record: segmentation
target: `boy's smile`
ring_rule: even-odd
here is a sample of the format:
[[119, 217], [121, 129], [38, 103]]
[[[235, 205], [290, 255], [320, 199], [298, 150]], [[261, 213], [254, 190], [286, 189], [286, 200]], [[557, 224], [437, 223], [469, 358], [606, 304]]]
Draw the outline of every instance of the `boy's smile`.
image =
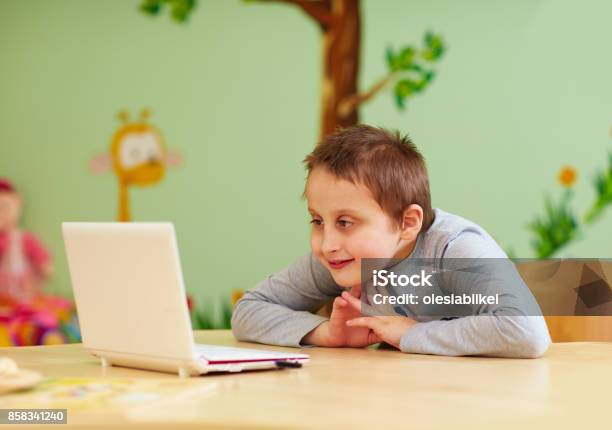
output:
[[326, 167], [318, 166], [311, 171], [306, 184], [305, 195], [308, 202], [308, 210], [312, 217], [311, 246], [313, 253], [330, 272], [336, 283], [343, 287], [353, 287], [361, 284], [361, 258], [402, 259], [410, 255], [416, 241], [416, 234], [406, 237], [391, 217], [385, 213], [373, 197], [369, 189], [361, 183], [355, 183], [336, 177]]
[[341, 269], [356, 260], [353, 258], [350, 259], [340, 260], [331, 260], [330, 259], [329, 264], [331, 268], [337, 270]]

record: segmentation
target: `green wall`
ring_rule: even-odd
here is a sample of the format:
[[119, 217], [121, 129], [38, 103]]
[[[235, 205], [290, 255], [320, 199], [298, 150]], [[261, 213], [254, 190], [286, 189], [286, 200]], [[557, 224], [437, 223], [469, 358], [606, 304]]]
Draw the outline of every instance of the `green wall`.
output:
[[[301, 197], [304, 175], [300, 161], [314, 145], [318, 131], [320, 44], [318, 28], [295, 8], [284, 4], [247, 4], [238, 0], [202, 0], [187, 25], [177, 25], [166, 15], [152, 19], [137, 12], [138, 1], [0, 0], [0, 176], [12, 177], [27, 199], [24, 223], [49, 245], [56, 259], [56, 275], [49, 290], [67, 294], [71, 293], [59, 225], [63, 220], [115, 220], [117, 187], [113, 175], [97, 177], [87, 172], [89, 158], [105, 151], [117, 123], [114, 115], [124, 107], [135, 113], [144, 106], [152, 107], [152, 121], [162, 129], [169, 147], [181, 151], [186, 161], [182, 167], [169, 173], [160, 186], [132, 191], [133, 213], [135, 220], [170, 220], [176, 224], [187, 288], [200, 300], [225, 295], [233, 288], [248, 288], [308, 250], [308, 219]], [[385, 73], [384, 52], [389, 44], [417, 43], [428, 28], [442, 33], [450, 49], [439, 64], [437, 80], [402, 113], [396, 110], [390, 94], [383, 94], [362, 110], [364, 122], [399, 129], [410, 134], [428, 159], [434, 205], [469, 218], [483, 225], [505, 248], [512, 247], [519, 256], [532, 256], [525, 224], [542, 210], [544, 191], [560, 191], [555, 177], [559, 168], [568, 163], [579, 169], [576, 206], [585, 211], [593, 197], [590, 177], [596, 168], [603, 168], [612, 145], [608, 132], [612, 119], [612, 58], [609, 54], [611, 3], [603, 1], [520, 0], [512, 2], [432, 0], [363, 0], [362, 89]], [[563, 256], [612, 257], [612, 210], [577, 242], [564, 250]]]

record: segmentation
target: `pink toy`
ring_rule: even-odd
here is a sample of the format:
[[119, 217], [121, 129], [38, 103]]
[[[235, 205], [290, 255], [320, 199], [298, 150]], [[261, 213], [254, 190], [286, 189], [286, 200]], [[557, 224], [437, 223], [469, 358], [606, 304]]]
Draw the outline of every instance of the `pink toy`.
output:
[[22, 206], [22, 198], [9, 180], [0, 178], [0, 304], [25, 303], [30, 303], [41, 294], [43, 283], [51, 276], [52, 268], [51, 259], [49, 253], [34, 234], [20, 229], [19, 222]]

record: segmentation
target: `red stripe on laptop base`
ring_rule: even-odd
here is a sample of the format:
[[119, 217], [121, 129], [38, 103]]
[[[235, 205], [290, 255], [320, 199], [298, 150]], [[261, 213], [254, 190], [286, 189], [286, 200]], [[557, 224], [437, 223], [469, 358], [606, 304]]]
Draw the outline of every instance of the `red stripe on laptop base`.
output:
[[228, 360], [220, 361], [208, 361], [209, 364], [227, 364], [236, 363], [257, 362], [273, 362], [280, 361], [301, 360], [307, 360], [304, 358], [279, 358], [277, 359], [262, 359], [240, 360], [236, 360], [232, 361]]

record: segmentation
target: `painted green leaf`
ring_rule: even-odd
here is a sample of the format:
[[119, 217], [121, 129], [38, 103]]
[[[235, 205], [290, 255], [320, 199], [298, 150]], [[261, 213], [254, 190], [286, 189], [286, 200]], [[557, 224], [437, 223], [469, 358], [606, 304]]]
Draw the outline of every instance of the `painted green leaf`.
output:
[[414, 61], [415, 49], [409, 46], [402, 48], [399, 54], [397, 62], [397, 68], [401, 70], [408, 70]]
[[395, 65], [396, 63], [395, 54], [393, 53], [393, 49], [389, 46], [386, 50], [386, 59], [388, 66], [392, 72], [397, 70]]
[[157, 16], [163, 7], [168, 6], [171, 10], [171, 15], [173, 19], [179, 22], [185, 22], [188, 18], [191, 12], [196, 7], [197, 0], [143, 0], [140, 6], [140, 10], [144, 13]]
[[596, 193], [596, 199], [587, 212], [584, 218], [586, 223], [590, 224], [598, 220], [607, 206], [612, 204], [612, 154], [610, 152], [608, 162], [609, 164], [607, 170], [598, 172], [596, 174], [593, 183]]
[[425, 70], [422, 75], [424, 81], [427, 83], [431, 82], [435, 75], [435, 71], [431, 70]]
[[572, 197], [571, 191], [567, 190], [561, 200], [556, 204], [548, 195], [545, 199], [545, 207], [544, 216], [538, 217], [527, 226], [536, 236], [531, 240], [531, 244], [538, 258], [545, 258], [550, 257], [572, 240], [576, 236], [578, 228], [578, 224], [570, 206], [570, 201]]
[[417, 63], [412, 63], [408, 69], [409, 70], [417, 72], [423, 72], [424, 69], [423, 68], [420, 64]]
[[398, 81], [395, 89], [396, 93], [400, 95], [405, 98], [406, 97], [410, 96], [414, 91], [416, 86], [415, 82], [409, 79], [403, 79], [399, 81]]
[[400, 110], [404, 110], [405, 108], [405, 106], [404, 97], [403, 97], [396, 92], [394, 94], [394, 99], [396, 103], [396, 104]]
[[226, 329], [232, 328], [231, 327], [231, 323], [232, 315], [233, 311], [232, 306], [229, 302], [224, 302], [222, 303], [221, 318], [221, 323], [219, 328]]
[[152, 15], [156, 15], [160, 12], [161, 8], [161, 5], [159, 0], [144, 0], [140, 6], [140, 10], [144, 13]]
[[431, 32], [427, 32], [424, 37], [424, 41], [425, 47], [421, 54], [422, 58], [427, 61], [434, 61], [440, 58], [443, 54], [445, 49], [442, 38], [438, 35]]

